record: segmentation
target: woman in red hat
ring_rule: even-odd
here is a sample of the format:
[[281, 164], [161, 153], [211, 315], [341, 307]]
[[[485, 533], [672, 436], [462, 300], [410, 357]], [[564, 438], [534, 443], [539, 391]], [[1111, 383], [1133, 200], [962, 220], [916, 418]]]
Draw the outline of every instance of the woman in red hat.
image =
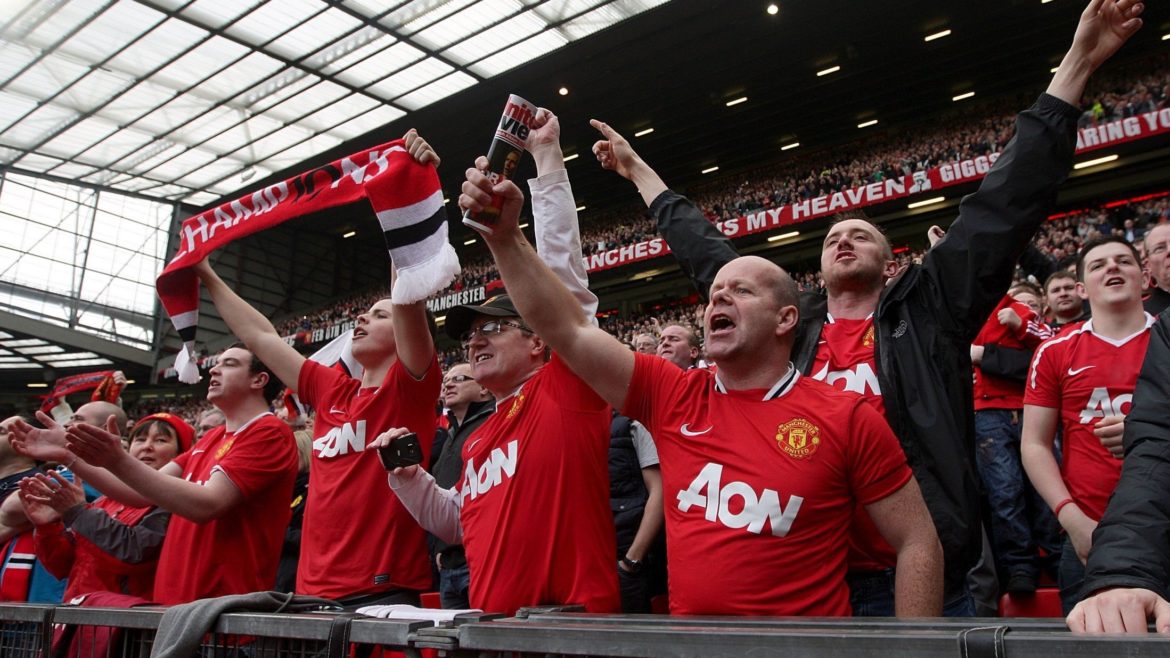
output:
[[[22, 480], [20, 495], [28, 516], [35, 524], [34, 542], [37, 558], [50, 573], [59, 578], [69, 577], [64, 599], [68, 602], [78, 595], [96, 591], [111, 591], [147, 598], [151, 597], [157, 560], [171, 513], [157, 507], [130, 507], [104, 496], [89, 504], [85, 503], [82, 487], [55, 471]], [[158, 470], [190, 447], [194, 439], [194, 428], [179, 417], [168, 413], [158, 413], [142, 418], [130, 432], [129, 454]]]

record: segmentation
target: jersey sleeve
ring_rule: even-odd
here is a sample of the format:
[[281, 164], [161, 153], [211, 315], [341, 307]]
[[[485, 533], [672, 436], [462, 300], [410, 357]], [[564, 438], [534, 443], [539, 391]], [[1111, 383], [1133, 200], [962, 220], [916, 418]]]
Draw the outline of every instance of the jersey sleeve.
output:
[[274, 422], [263, 422], [243, 431], [211, 471], [222, 471], [245, 497], [249, 497], [286, 478], [289, 470], [296, 471], [298, 464], [294, 437], [290, 429], [282, 421], [274, 420]]
[[551, 369], [549, 381], [550, 390], [556, 403], [566, 410], [586, 412], [593, 412], [605, 409], [608, 405], [602, 398], [568, 367], [566, 363], [554, 352], [550, 361], [545, 367]]
[[904, 451], [884, 418], [870, 405], [859, 399], [853, 406], [851, 427], [850, 462], [848, 470], [850, 477], [850, 487], [859, 502], [866, 505], [882, 499], [896, 492], [910, 480], [912, 473], [907, 463]]
[[631, 421], [631, 437], [640, 468], [645, 468], [659, 465], [659, 459], [657, 451], [651, 435], [641, 423], [637, 421]]
[[74, 563], [75, 555], [75, 542], [61, 521], [36, 527], [34, 534], [34, 549], [37, 558], [45, 569], [56, 578], [63, 579], [68, 577]]
[[325, 366], [308, 358], [303, 364], [298, 375], [298, 381], [297, 394], [301, 401], [317, 407], [329, 404], [324, 398], [328, 392], [334, 390], [342, 380], [349, 379], [346, 375], [338, 369]]
[[640, 422], [654, 435], [661, 415], [662, 404], [676, 404], [685, 380], [684, 372], [672, 363], [660, 357], [637, 353], [635, 357], [635, 365], [626, 399], [621, 413]]
[[1030, 368], [1026, 384], [1024, 399], [1024, 404], [1052, 408], [1060, 408], [1061, 404], [1060, 385], [1060, 375], [1059, 342], [1049, 341], [1042, 344], [1037, 350]]

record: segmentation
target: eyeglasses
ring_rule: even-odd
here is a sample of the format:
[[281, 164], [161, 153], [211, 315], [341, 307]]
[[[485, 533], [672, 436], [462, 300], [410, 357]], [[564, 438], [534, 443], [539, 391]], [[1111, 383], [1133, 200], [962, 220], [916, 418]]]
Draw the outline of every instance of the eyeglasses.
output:
[[453, 383], [463, 383], [476, 380], [472, 376], [459, 374], [461, 375], [454, 375], [443, 379], [442, 384], [445, 385]]
[[514, 328], [526, 333], [532, 333], [531, 329], [519, 323], [503, 320], [498, 321], [488, 321], [478, 327], [474, 327], [463, 333], [460, 338], [463, 347], [466, 349], [471, 341], [477, 334], [485, 338], [490, 335], [498, 334], [503, 332], [505, 327], [509, 327]]

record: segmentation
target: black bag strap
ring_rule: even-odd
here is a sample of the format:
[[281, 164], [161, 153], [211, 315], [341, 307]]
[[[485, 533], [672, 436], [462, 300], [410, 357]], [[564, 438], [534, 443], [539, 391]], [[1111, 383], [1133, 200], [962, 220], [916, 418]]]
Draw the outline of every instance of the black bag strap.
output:
[[1010, 630], [1010, 626], [999, 626], [977, 627], [963, 630], [959, 633], [958, 640], [960, 658], [1006, 658], [1006, 646], [1004, 640], [1006, 633]]
[[333, 617], [330, 627], [326, 649], [326, 658], [348, 658], [349, 650], [351, 624], [356, 615], [352, 613], [342, 613]]

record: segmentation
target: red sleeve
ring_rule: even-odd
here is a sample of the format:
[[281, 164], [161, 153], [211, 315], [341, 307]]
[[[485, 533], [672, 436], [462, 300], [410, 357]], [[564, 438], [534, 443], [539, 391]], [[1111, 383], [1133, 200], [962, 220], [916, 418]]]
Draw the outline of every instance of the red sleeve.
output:
[[851, 438], [849, 458], [850, 487], [858, 501], [863, 504], [870, 504], [891, 495], [905, 485], [912, 476], [903, 449], [884, 418], [876, 410], [863, 400], [859, 398], [853, 406], [851, 422], [847, 426], [851, 430], [848, 434]]
[[545, 367], [551, 369], [550, 376], [546, 381], [558, 405], [571, 411], [592, 412], [604, 409], [609, 405], [593, 389], [571, 370], [567, 364], [554, 352], [550, 361]]
[[[187, 468], [187, 464], [192, 450], [188, 449], [175, 457], [171, 462], [174, 463], [180, 467], [180, 473], [186, 474]], [[208, 436], [210, 436], [211, 432], [222, 431], [220, 426], [209, 431], [201, 440], [206, 441]]]
[[34, 544], [36, 556], [44, 568], [57, 579], [64, 579], [68, 577], [72, 568], [75, 556], [73, 539], [62, 523], [57, 522], [36, 527], [34, 533]]
[[987, 319], [974, 340], [972, 342], [973, 345], [983, 345], [994, 341], [994, 337], [999, 334], [1000, 329], [1002, 325], [998, 322], [998, 315], [999, 311], [1011, 304], [1013, 299], [1009, 296], [1005, 295], [991, 312]]
[[240, 434], [230, 448], [219, 460], [213, 470], [222, 470], [246, 498], [286, 478], [289, 470], [296, 471], [298, 463], [294, 437], [291, 430], [285, 423], [268, 416]]
[[1031, 365], [1025, 387], [1024, 404], [1059, 409], [1061, 405], [1060, 376], [1060, 343], [1051, 340], [1044, 343], [1037, 349]]
[[634, 370], [625, 402], [622, 407], [623, 414], [642, 423], [653, 436], [659, 436], [655, 430], [658, 425], [656, 410], [661, 404], [669, 404], [678, 399], [678, 394], [685, 382], [685, 373], [672, 363], [660, 357], [636, 353]]
[[336, 368], [328, 367], [308, 358], [303, 364], [298, 375], [297, 395], [301, 401], [318, 408], [326, 405], [330, 402], [324, 398], [331, 391], [336, 389], [340, 381], [350, 379], [347, 375]]

